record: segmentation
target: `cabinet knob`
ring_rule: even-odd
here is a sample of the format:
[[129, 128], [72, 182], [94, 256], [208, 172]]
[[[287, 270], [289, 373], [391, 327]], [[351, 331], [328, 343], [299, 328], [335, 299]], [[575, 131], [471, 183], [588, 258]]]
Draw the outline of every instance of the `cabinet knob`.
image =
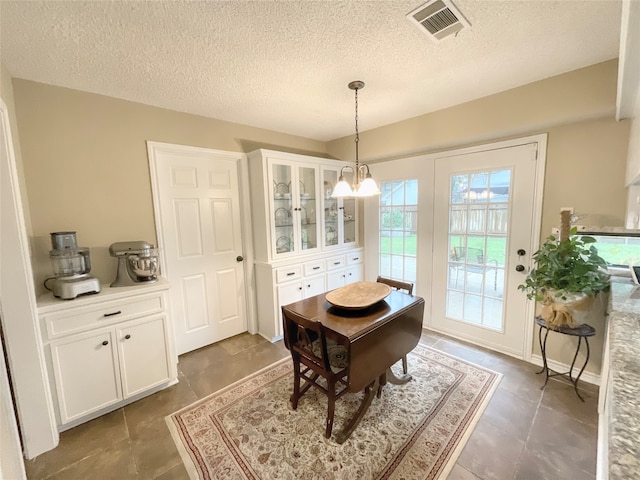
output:
[[302, 287], [297, 288], [300, 290], [302, 290]]
[[236, 261], [238, 262], [242, 262], [244, 260], [243, 256], [240, 255], [236, 257]]
[[519, 272], [523, 272], [525, 269], [526, 268], [522, 265], [520, 264], [515, 267], [515, 270]]
[[103, 347], [104, 346], [107, 346], [109, 342], [106, 340], [102, 342]]
[[123, 337], [127, 340], [131, 338], [131, 336], [132, 335], [128, 334]]

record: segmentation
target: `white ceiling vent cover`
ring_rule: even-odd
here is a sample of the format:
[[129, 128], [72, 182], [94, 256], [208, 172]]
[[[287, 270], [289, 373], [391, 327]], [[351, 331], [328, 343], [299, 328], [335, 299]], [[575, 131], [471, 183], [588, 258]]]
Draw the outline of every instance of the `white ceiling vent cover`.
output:
[[433, 40], [437, 42], [448, 36], [456, 34], [464, 28], [471, 28], [470, 24], [453, 4], [450, 0], [431, 0], [408, 14], [407, 17], [411, 22], [417, 25], [419, 29], [425, 33]]

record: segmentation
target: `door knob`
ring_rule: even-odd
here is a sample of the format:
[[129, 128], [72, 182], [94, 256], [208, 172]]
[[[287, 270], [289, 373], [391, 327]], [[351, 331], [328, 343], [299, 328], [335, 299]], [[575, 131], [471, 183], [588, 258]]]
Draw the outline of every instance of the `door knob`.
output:
[[525, 267], [523, 265], [519, 264], [520, 265], [516, 265], [515, 270], [519, 272], [523, 272], [525, 269]]
[[518, 249], [517, 251], [517, 255], [520, 256], [524, 256], [526, 253], [527, 252], [523, 249]]
[[236, 257], [236, 261], [238, 262], [242, 262], [243, 260], [243, 256], [240, 255]]

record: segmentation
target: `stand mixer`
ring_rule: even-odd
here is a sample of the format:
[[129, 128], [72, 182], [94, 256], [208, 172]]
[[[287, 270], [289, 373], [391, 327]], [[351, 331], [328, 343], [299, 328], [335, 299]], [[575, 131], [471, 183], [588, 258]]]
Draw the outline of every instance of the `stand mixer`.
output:
[[80, 295], [100, 292], [101, 288], [99, 280], [89, 274], [91, 266], [88, 248], [77, 247], [76, 232], [67, 231], [50, 233], [52, 248], [49, 255], [55, 277], [46, 278], [44, 285], [55, 296], [62, 299], [73, 299]]
[[116, 287], [138, 285], [145, 283], [152, 283], [157, 281], [158, 261], [158, 252], [154, 245], [143, 241], [131, 241], [129, 242], [119, 242], [112, 244], [109, 248], [110, 255], [118, 259], [118, 263], [116, 279], [111, 283], [111, 287]]

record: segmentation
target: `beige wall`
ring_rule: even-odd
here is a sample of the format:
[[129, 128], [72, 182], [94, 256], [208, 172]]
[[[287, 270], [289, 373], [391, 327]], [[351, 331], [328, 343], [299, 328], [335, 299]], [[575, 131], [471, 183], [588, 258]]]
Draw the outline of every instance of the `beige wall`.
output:
[[143, 240], [156, 243], [152, 198], [146, 144], [147, 140], [233, 151], [247, 152], [259, 148], [271, 148], [321, 156], [326, 154], [323, 142], [177, 112], [93, 94], [21, 80], [14, 79], [13, 84], [26, 181], [30, 204], [37, 290], [43, 293], [42, 280], [52, 273], [47, 251], [51, 248], [49, 232], [69, 230], [77, 231], [78, 245], [91, 248], [92, 273], [106, 285], [115, 279], [116, 262], [108, 253], [108, 246], [115, 241]]

